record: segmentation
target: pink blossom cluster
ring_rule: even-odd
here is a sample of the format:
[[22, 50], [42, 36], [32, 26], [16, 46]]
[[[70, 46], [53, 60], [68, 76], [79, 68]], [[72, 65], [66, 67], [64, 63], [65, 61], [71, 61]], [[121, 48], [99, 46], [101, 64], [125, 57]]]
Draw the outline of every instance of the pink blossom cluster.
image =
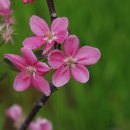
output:
[[[53, 83], [55, 87], [60, 87], [68, 83], [72, 75], [73, 79], [81, 83], [86, 83], [89, 79], [89, 72], [87, 68], [85, 67], [87, 66], [95, 64], [99, 60], [101, 55], [99, 50], [96, 48], [88, 46], [85, 46], [80, 48], [80, 42], [76, 35], [69, 35], [68, 30], [68, 19], [65, 17], [58, 18], [54, 19], [51, 26], [49, 27], [45, 20], [35, 15], [30, 18], [30, 28], [34, 35], [25, 39], [23, 42], [23, 46], [24, 46], [21, 50], [23, 56], [19, 56], [14, 54], [5, 54], [5, 58], [6, 58], [12, 62], [19, 70], [19, 72], [16, 77], [14, 82], [14, 86], [15, 90], [19, 91], [23, 91], [33, 86], [47, 96], [49, 96], [51, 92], [50, 89], [48, 81], [43, 77], [52, 69], [54, 70], [54, 73], [52, 77], [52, 83]], [[46, 63], [39, 61], [33, 52], [33, 50], [39, 49], [44, 48], [43, 51], [42, 55], [46, 56], [50, 67]], [[55, 49], [55, 44], [58, 45], [63, 46], [61, 50]]]
[[[20, 106], [16, 104], [13, 105], [6, 110], [6, 116], [11, 119], [14, 123], [14, 127], [18, 129], [20, 127], [24, 120], [24, 114], [21, 106]], [[36, 121], [31, 122], [31, 124], [29, 126], [29, 130], [52, 130], [52, 123], [45, 118], [37, 118]]]
[[12, 12], [11, 8], [11, 4], [10, 0], [0, 0], [0, 15], [2, 20], [0, 21], [3, 23], [0, 23], [0, 36], [5, 43], [10, 42], [8, 41], [13, 42], [12, 36], [13, 32], [12, 26], [13, 22], [13, 20], [11, 16]]

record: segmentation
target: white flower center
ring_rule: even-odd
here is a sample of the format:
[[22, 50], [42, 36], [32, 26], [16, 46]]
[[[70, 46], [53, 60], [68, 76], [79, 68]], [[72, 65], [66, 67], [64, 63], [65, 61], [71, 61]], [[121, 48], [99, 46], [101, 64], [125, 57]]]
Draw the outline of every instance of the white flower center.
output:
[[35, 76], [36, 74], [36, 68], [31, 66], [27, 66], [26, 68], [25, 66], [25, 70], [29, 76]]
[[47, 32], [44, 39], [46, 42], [50, 43], [57, 38], [55, 35], [55, 33], [49, 32]]
[[71, 56], [66, 58], [65, 57], [64, 61], [66, 65], [70, 66], [74, 64], [76, 64], [77, 60], [77, 59]]

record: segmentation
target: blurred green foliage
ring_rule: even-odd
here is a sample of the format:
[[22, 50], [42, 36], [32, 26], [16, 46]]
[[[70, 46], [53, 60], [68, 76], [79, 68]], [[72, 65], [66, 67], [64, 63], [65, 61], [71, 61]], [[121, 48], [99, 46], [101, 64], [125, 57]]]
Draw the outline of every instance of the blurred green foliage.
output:
[[[56, 93], [51, 96], [44, 109], [41, 110], [38, 116], [47, 118], [52, 121], [54, 126], [54, 130], [114, 130], [130, 130], [130, 82], [130, 63], [129, 59], [130, 55], [130, 0], [63, 0], [55, 0], [56, 9], [58, 16], [67, 16], [69, 20], [69, 27], [71, 34], [76, 34], [79, 38], [82, 45], [87, 45], [94, 46], [100, 49], [102, 54], [102, 58], [100, 60], [96, 65], [89, 67], [91, 77], [88, 83], [84, 84], [80, 84], [72, 79], [70, 83], [64, 87], [59, 89]], [[15, 44], [6, 44], [0, 48], [0, 58], [3, 59], [3, 54], [8, 53], [15, 53], [19, 54], [22, 46], [22, 41], [27, 37], [32, 35], [29, 25], [29, 18], [34, 14], [44, 18], [50, 23], [50, 19], [47, 7], [45, 0], [36, 0], [35, 4], [26, 5], [22, 4], [21, 0], [12, 0], [12, 8], [14, 11], [14, 16], [16, 23], [15, 27], [14, 25], [15, 33], [14, 38]], [[15, 77], [16, 73], [11, 70], [4, 65], [0, 64], [0, 73], [8, 72], [8, 77], [0, 83], [0, 130], [12, 130], [10, 129], [4, 129], [2, 125], [6, 125], [5, 109], [9, 106], [15, 103], [19, 104], [24, 107], [25, 114], [28, 114], [36, 100], [42, 95], [35, 90], [32, 89], [21, 93], [16, 92], [13, 88], [13, 81]]]

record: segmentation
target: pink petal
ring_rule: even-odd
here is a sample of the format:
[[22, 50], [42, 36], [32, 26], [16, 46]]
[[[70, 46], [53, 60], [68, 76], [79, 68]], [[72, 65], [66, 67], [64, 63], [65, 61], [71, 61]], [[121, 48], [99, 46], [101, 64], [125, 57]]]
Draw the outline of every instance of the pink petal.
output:
[[52, 79], [53, 84], [57, 87], [60, 87], [64, 85], [69, 82], [70, 78], [70, 71], [68, 66], [64, 67], [66, 66], [62, 66], [62, 67], [58, 69], [55, 71], [53, 76]]
[[24, 47], [21, 49], [21, 51], [26, 60], [27, 64], [32, 65], [34, 65], [37, 61], [37, 59], [33, 52], [28, 48]]
[[33, 15], [30, 19], [30, 26], [33, 33], [38, 36], [44, 36], [46, 32], [50, 32], [49, 28], [47, 24], [44, 20], [37, 16]]
[[68, 25], [68, 19], [65, 17], [61, 17], [63, 18], [57, 18], [54, 20], [53, 20], [51, 28], [51, 31], [56, 33], [62, 31], [67, 31]]
[[43, 75], [50, 71], [50, 68], [46, 63], [42, 62], [37, 62], [35, 66], [36, 69], [38, 74], [41, 75]]
[[23, 91], [29, 88], [31, 84], [31, 78], [29, 77], [28, 76], [26, 72], [24, 71], [22, 72], [21, 72], [18, 74], [17, 75], [14, 82], [14, 86], [13, 84], [15, 90], [18, 91]]
[[76, 64], [78, 65], [73, 66], [71, 70], [72, 70], [72, 75], [74, 79], [82, 83], [84, 83], [88, 81], [89, 79], [89, 72], [86, 67], [82, 66], [84, 65], [80, 65]]
[[36, 49], [40, 48], [46, 41], [42, 38], [44, 37], [28, 37], [30, 38], [26, 38], [23, 42], [23, 45], [28, 48], [32, 49]]
[[48, 121], [48, 122], [41, 124], [41, 130], [52, 130], [52, 126], [51, 122]]
[[58, 43], [61, 43], [65, 40], [68, 35], [68, 31], [60, 31], [56, 33], [56, 40], [54, 40]]
[[4, 57], [12, 62], [17, 68], [21, 70], [22, 69], [23, 69], [26, 64], [26, 63], [25, 59], [17, 55], [11, 54], [5, 54]]
[[58, 50], [53, 50], [55, 51], [50, 52], [48, 56], [48, 62], [50, 66], [54, 69], [57, 69], [61, 67], [64, 63], [64, 61], [63, 61], [65, 58], [64, 53], [62, 51]]
[[79, 40], [75, 35], [72, 35], [68, 36], [68, 37], [65, 41], [64, 45], [65, 53], [67, 56], [74, 56], [77, 52], [79, 45]]
[[16, 104], [12, 106], [6, 110], [6, 113], [7, 117], [11, 118], [14, 122], [16, 122], [22, 118], [23, 113], [22, 108], [18, 105]]
[[52, 130], [52, 126], [51, 122], [46, 119], [42, 118], [44, 119], [38, 118], [36, 121], [31, 123], [29, 127], [30, 130]]
[[34, 0], [22, 0], [24, 4], [29, 3], [33, 3]]
[[97, 63], [97, 62], [100, 58], [101, 56], [100, 51], [96, 48], [88, 46], [85, 46], [80, 48], [75, 56], [78, 60], [78, 63], [84, 65], [91, 65]]
[[46, 46], [43, 51], [42, 55], [44, 55], [48, 53], [50, 51], [54, 44], [54, 42], [50, 42], [52, 43], [47, 43]]
[[54, 20], [53, 21], [51, 29], [52, 32], [55, 33], [57, 40], [56, 38], [56, 42], [61, 43], [64, 41], [68, 34], [68, 19], [65, 17], [61, 17], [63, 18], [58, 18]]
[[37, 89], [47, 96], [49, 96], [51, 91], [47, 80], [46, 80], [42, 77], [38, 75], [35, 75], [35, 77], [32, 77], [32, 83], [36, 89]]
[[9, 9], [11, 4], [12, 3], [8, 0], [0, 0], [0, 6], [5, 9]]

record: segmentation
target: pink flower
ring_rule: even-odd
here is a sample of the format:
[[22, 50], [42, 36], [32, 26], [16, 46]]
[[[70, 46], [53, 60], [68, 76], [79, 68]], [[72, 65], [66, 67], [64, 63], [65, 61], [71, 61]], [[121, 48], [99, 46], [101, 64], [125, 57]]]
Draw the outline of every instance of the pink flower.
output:
[[78, 38], [74, 35], [70, 35], [65, 41], [64, 46], [64, 52], [63, 52], [59, 50], [55, 50], [49, 53], [48, 57], [48, 61], [50, 65], [55, 71], [53, 76], [52, 79], [53, 84], [57, 87], [63, 86], [65, 84], [70, 80], [70, 74], [76, 80], [82, 83], [84, 83], [88, 81], [89, 79], [89, 72], [85, 66], [91, 65], [96, 63], [99, 60], [100, 56], [100, 52], [97, 48], [89, 47], [91, 46], [86, 46], [79, 48], [79, 42]]
[[0, 0], [0, 15], [4, 16], [5, 18], [5, 23], [10, 24], [11, 20], [10, 15], [12, 12], [10, 9], [11, 2], [8, 0]]
[[43, 54], [47, 53], [52, 47], [54, 44], [54, 42], [61, 43], [64, 41], [68, 34], [67, 27], [68, 29], [68, 19], [65, 17], [59, 18], [55, 18], [57, 19], [53, 20], [52, 25], [50, 30], [48, 26], [48, 25], [44, 20], [37, 16], [32, 16], [30, 20], [30, 24], [32, 32], [37, 36], [30, 37], [24, 40], [23, 45], [31, 49], [35, 49], [39, 48], [46, 43], [47, 44], [45, 48], [44, 49]]
[[29, 127], [30, 130], [52, 130], [52, 126], [51, 122], [50, 122], [46, 119], [42, 119], [40, 118], [38, 119], [34, 122], [31, 123]]
[[9, 9], [10, 8], [11, 2], [8, 0], [0, 0], [0, 9]]
[[10, 120], [11, 118], [14, 124], [14, 127], [17, 128], [19, 128], [23, 122], [24, 120], [23, 110], [22, 110], [21, 106], [20, 106], [16, 104], [13, 105], [9, 108], [6, 110], [6, 114], [8, 118], [9, 116]]
[[25, 3], [26, 4], [27, 3], [31, 3], [35, 0], [22, 0], [24, 4]]
[[43, 93], [47, 96], [49, 96], [50, 92], [50, 88], [47, 80], [45, 80], [42, 76], [46, 74], [50, 69], [47, 64], [46, 64], [42, 62], [38, 62], [37, 58], [36, 57], [31, 50], [25, 47], [21, 49], [21, 51], [23, 55], [23, 57], [17, 55], [11, 54], [5, 54], [5, 58], [6, 58], [12, 62], [20, 71], [20, 72], [16, 77], [14, 83], [14, 87], [16, 91], [23, 91], [27, 89], [32, 85], [37, 89]]
[[7, 109], [6, 112], [7, 117], [11, 118], [11, 119], [15, 122], [22, 118], [23, 117], [23, 113], [22, 109], [19, 105], [15, 104], [14, 105]]

